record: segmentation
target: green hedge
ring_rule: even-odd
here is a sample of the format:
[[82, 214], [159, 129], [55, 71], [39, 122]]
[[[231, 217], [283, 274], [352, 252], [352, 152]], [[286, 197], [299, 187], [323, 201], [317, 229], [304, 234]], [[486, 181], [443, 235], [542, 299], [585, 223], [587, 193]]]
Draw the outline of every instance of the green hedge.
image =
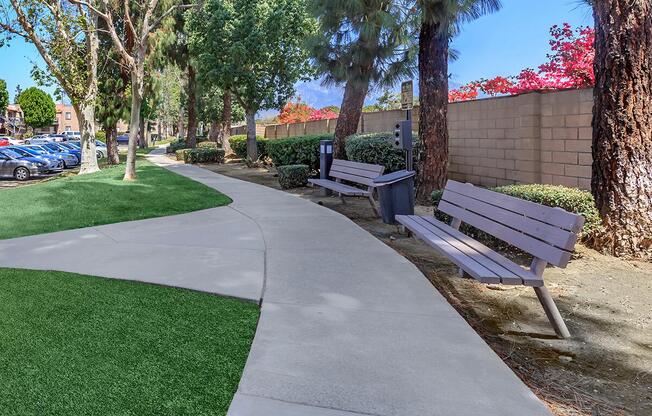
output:
[[106, 142], [106, 132], [102, 130], [97, 130], [99, 131], [96, 131], [95, 139], [103, 141], [105, 144]]
[[[238, 157], [242, 159], [247, 159], [247, 150], [246, 135], [234, 135], [229, 138], [229, 143], [231, 148]], [[258, 155], [259, 159], [263, 159], [268, 156], [267, 151], [267, 145], [268, 139], [260, 136], [256, 136]]]
[[223, 149], [213, 148], [205, 148], [186, 149], [184, 155], [184, 162], [192, 164], [195, 163], [223, 163], [225, 158], [225, 152]]
[[321, 140], [327, 140], [333, 138], [332, 134], [324, 134], [320, 135], [314, 135], [298, 136], [289, 138], [269, 140], [267, 143], [267, 150], [268, 154], [275, 166], [298, 165], [306, 165], [313, 169], [319, 169], [319, 144]]
[[180, 149], [175, 151], [176, 159], [178, 161], [185, 161], [185, 155], [187, 151], [191, 150], [192, 149], [187, 149], [183, 148], [185, 149]]
[[[492, 188], [490, 190], [533, 202], [552, 207], [559, 207], [569, 212], [582, 215], [586, 219], [580, 238], [586, 238], [601, 227], [601, 220], [592, 195], [590, 192], [576, 188], [567, 187], [555, 185], [533, 184], [520, 184], [518, 185], [510, 185]], [[437, 206], [443, 193], [440, 189], [432, 193], [432, 200], [434, 205]], [[436, 214], [441, 220], [446, 220], [445, 214], [436, 212]]]
[[[381, 165], [385, 167], [385, 173], [389, 173], [405, 169], [405, 151], [394, 149], [391, 144], [394, 138], [394, 132], [384, 132], [382, 133], [356, 134], [348, 137], [345, 146], [346, 155], [348, 160], [365, 163]], [[416, 150], [412, 153], [416, 156], [418, 145], [418, 136], [414, 133], [414, 141], [413, 145]], [[416, 157], [415, 158], [415, 167], [416, 165]]]
[[288, 189], [295, 188], [307, 185], [307, 183], [311, 170], [309, 166], [304, 164], [297, 164], [295, 165], [277, 166], [279, 185], [284, 189]]
[[216, 149], [221, 147], [216, 142], [210, 141], [201, 141], [203, 142], [198, 142], [196, 146], [198, 148], [203, 148]]
[[168, 153], [175, 153], [179, 150], [187, 148], [187, 147], [186, 143], [184, 139], [179, 139], [169, 144], [165, 151]]

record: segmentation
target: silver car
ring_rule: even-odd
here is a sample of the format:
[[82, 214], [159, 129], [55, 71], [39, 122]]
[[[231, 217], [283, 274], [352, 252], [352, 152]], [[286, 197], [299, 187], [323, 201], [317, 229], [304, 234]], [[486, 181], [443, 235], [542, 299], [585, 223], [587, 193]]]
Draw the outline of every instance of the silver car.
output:
[[37, 177], [46, 174], [48, 163], [29, 157], [23, 157], [17, 153], [9, 149], [0, 149], [0, 177], [6, 177], [13, 178], [20, 181], [25, 181], [32, 177]]
[[64, 164], [62, 160], [58, 159], [56, 156], [42, 153], [39, 153], [33, 149], [27, 147], [17, 146], [10, 146], [5, 149], [11, 150], [17, 153], [23, 157], [30, 157], [46, 163], [48, 164], [47, 169], [47, 173], [58, 173], [62, 172], [64, 168]]

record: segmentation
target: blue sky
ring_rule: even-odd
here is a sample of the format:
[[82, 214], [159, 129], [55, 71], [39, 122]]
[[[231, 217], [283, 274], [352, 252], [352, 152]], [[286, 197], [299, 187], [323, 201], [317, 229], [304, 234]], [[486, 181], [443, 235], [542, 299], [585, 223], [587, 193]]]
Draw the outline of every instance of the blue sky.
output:
[[[590, 10], [578, 0], [502, 0], [503, 8], [497, 13], [483, 17], [475, 21], [464, 25], [461, 33], [454, 41], [452, 46], [460, 53], [459, 60], [450, 63], [451, 85], [457, 85], [481, 78], [488, 78], [498, 75], [516, 75], [522, 68], [529, 67], [535, 68], [543, 63], [549, 50], [547, 42], [549, 38], [548, 31], [552, 25], [567, 22], [574, 26], [585, 25], [594, 25]], [[23, 89], [35, 85], [29, 74], [34, 61], [44, 68], [44, 65], [34, 47], [15, 38], [10, 47], [0, 48], [0, 78], [7, 81], [10, 97], [13, 101], [15, 87], [19, 83]], [[322, 88], [317, 81], [297, 85], [298, 94], [304, 101], [313, 106], [340, 105], [342, 93], [338, 88]], [[374, 100], [373, 94], [367, 101], [371, 104]], [[51, 94], [54, 88], [46, 88]]]

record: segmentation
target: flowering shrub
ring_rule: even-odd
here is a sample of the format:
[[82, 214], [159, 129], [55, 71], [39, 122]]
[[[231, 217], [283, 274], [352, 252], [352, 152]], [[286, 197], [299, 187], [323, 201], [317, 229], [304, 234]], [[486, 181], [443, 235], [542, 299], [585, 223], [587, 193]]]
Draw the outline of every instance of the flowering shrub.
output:
[[593, 67], [595, 52], [594, 48], [595, 32], [593, 28], [587, 27], [580, 27], [574, 30], [569, 24], [565, 23], [561, 27], [556, 25], [550, 29], [551, 40], [549, 41], [552, 53], [548, 54], [548, 62], [539, 66], [537, 70], [529, 68], [523, 69], [518, 75], [510, 77], [499, 76], [492, 79], [482, 79], [478, 81], [473, 81], [457, 89], [449, 91], [449, 101], [454, 102], [476, 99], [479, 91], [491, 96], [510, 94], [518, 94], [532, 91], [592, 87], [595, 82]]
[[315, 109], [304, 103], [298, 98], [296, 102], [288, 102], [284, 107], [278, 117], [279, 122], [283, 124], [292, 123], [302, 123], [302, 122], [337, 118], [338, 114], [326, 107], [322, 109]]

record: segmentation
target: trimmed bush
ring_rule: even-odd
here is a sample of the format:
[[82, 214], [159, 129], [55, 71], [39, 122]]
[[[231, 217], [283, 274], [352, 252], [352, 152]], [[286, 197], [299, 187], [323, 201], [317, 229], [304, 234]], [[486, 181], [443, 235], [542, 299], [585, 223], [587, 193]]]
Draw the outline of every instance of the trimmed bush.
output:
[[269, 140], [267, 143], [267, 152], [272, 161], [275, 166], [298, 165], [306, 165], [313, 169], [319, 169], [319, 144], [321, 140], [333, 139], [332, 134], [323, 134], [321, 135], [313, 135], [299, 136], [282, 139]]
[[193, 164], [196, 163], [224, 163], [225, 153], [224, 149], [212, 148], [205, 148], [188, 149], [182, 150], [183, 154], [183, 159], [185, 163]]
[[203, 141], [198, 143], [197, 143], [196, 147], [199, 148], [203, 148], [216, 149], [220, 147], [216, 142], [210, 141]]
[[[586, 219], [580, 238], [586, 238], [599, 229], [601, 225], [599, 213], [595, 205], [594, 199], [590, 192], [576, 188], [565, 187], [556, 185], [534, 184], [520, 184], [516, 185], [510, 185], [493, 188], [489, 188], [490, 190], [533, 202], [552, 207], [559, 207], [569, 212], [582, 215]], [[432, 200], [435, 206], [440, 202], [443, 193], [440, 189], [432, 193]], [[437, 217], [443, 220], [446, 220], [445, 214], [437, 213]]]
[[297, 164], [293, 165], [277, 166], [279, 185], [284, 189], [288, 189], [295, 188], [307, 185], [307, 183], [311, 170], [309, 166], [304, 164]]
[[106, 142], [106, 132], [102, 130], [97, 130], [99, 131], [96, 131], [95, 139], [103, 141], [105, 144]]
[[[238, 157], [242, 159], [247, 159], [247, 150], [246, 135], [234, 135], [229, 138], [229, 143], [231, 148]], [[256, 136], [257, 147], [259, 159], [263, 159], [267, 157], [267, 151], [266, 146], [268, 139], [260, 136]]]
[[169, 144], [165, 151], [168, 153], [175, 153], [179, 150], [187, 148], [187, 147], [186, 143], [184, 139], [179, 139]]
[[[383, 133], [357, 134], [348, 137], [345, 146], [346, 155], [348, 160], [357, 162], [381, 165], [385, 167], [385, 173], [389, 173], [405, 169], [405, 151], [394, 149], [391, 144], [394, 138], [394, 132], [385, 132]], [[418, 137], [414, 133], [414, 145], [415, 167], [418, 144]]]
[[187, 151], [192, 150], [190, 149], [179, 149], [174, 152], [176, 156], [176, 160], [179, 161], [185, 161], [185, 155]]

